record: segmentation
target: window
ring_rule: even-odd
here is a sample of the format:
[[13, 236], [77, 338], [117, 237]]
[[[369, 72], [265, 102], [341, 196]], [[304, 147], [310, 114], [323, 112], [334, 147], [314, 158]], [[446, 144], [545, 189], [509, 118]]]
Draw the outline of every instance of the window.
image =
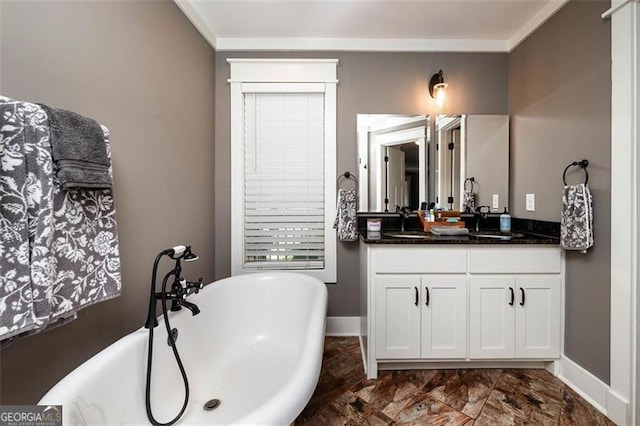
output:
[[336, 131], [335, 60], [229, 60], [231, 68], [232, 220], [232, 274], [271, 270], [292, 270], [309, 274], [328, 282], [336, 282], [336, 237], [332, 226], [335, 213], [335, 153]]

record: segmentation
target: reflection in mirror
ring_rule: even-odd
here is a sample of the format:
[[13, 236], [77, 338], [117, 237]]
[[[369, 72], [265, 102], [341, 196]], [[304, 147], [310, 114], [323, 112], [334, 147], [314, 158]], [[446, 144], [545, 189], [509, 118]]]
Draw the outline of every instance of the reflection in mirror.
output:
[[419, 208], [421, 202], [428, 200], [429, 122], [429, 117], [422, 115], [358, 114], [357, 119], [359, 194], [359, 205], [361, 211], [395, 211], [396, 206], [405, 206], [415, 210]]
[[422, 202], [436, 203], [443, 208], [465, 211], [465, 200], [472, 201], [473, 206], [489, 206], [491, 212], [500, 212], [509, 205], [509, 117], [505, 115], [465, 115], [428, 117], [424, 115], [357, 114], [359, 209], [363, 211], [394, 211], [396, 206], [406, 206], [414, 210], [420, 208]]
[[460, 180], [465, 178], [465, 172], [461, 166], [461, 136], [463, 121], [463, 116], [449, 116], [441, 115], [436, 118], [437, 146], [436, 167], [435, 171], [437, 192], [436, 201], [439, 206], [444, 207], [450, 210], [460, 210], [460, 201], [455, 194], [460, 194]]
[[468, 211], [480, 205], [489, 206], [491, 211], [498, 213], [509, 206], [508, 194], [509, 170], [509, 119], [507, 115], [463, 115], [453, 116], [439, 115], [435, 121], [435, 130], [437, 147], [435, 171], [436, 177], [436, 200], [442, 207], [452, 210]]

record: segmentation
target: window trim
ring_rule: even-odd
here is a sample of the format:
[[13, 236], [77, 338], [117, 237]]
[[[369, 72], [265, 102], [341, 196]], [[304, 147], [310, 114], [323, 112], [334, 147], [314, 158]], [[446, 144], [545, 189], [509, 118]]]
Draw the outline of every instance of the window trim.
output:
[[231, 162], [231, 276], [257, 272], [257, 270], [244, 270], [244, 238], [243, 215], [244, 197], [232, 194], [243, 194], [244, 182], [244, 108], [243, 93], [295, 92], [302, 93], [324, 93], [324, 152], [325, 172], [324, 179], [325, 197], [324, 204], [325, 252], [324, 269], [294, 271], [316, 277], [325, 282], [337, 282], [337, 249], [336, 236], [332, 226], [336, 208], [336, 188], [335, 183], [337, 138], [336, 133], [337, 107], [336, 90], [337, 59], [262, 59], [230, 58], [226, 60], [230, 65], [230, 82]]

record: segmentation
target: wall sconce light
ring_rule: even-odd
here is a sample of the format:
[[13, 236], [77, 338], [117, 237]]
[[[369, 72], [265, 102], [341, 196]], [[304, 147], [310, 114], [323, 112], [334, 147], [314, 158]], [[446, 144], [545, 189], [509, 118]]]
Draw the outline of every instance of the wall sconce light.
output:
[[429, 92], [431, 97], [435, 99], [440, 109], [443, 107], [445, 98], [445, 92], [447, 85], [444, 81], [443, 75], [443, 71], [441, 70], [432, 76], [429, 83]]

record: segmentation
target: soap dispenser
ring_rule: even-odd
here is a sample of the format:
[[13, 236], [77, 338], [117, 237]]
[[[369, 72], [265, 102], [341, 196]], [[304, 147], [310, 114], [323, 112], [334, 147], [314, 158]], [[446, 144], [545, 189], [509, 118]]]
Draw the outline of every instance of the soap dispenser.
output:
[[500, 232], [503, 233], [510, 233], [511, 231], [511, 217], [508, 213], [506, 208], [505, 206], [503, 214], [500, 215]]

